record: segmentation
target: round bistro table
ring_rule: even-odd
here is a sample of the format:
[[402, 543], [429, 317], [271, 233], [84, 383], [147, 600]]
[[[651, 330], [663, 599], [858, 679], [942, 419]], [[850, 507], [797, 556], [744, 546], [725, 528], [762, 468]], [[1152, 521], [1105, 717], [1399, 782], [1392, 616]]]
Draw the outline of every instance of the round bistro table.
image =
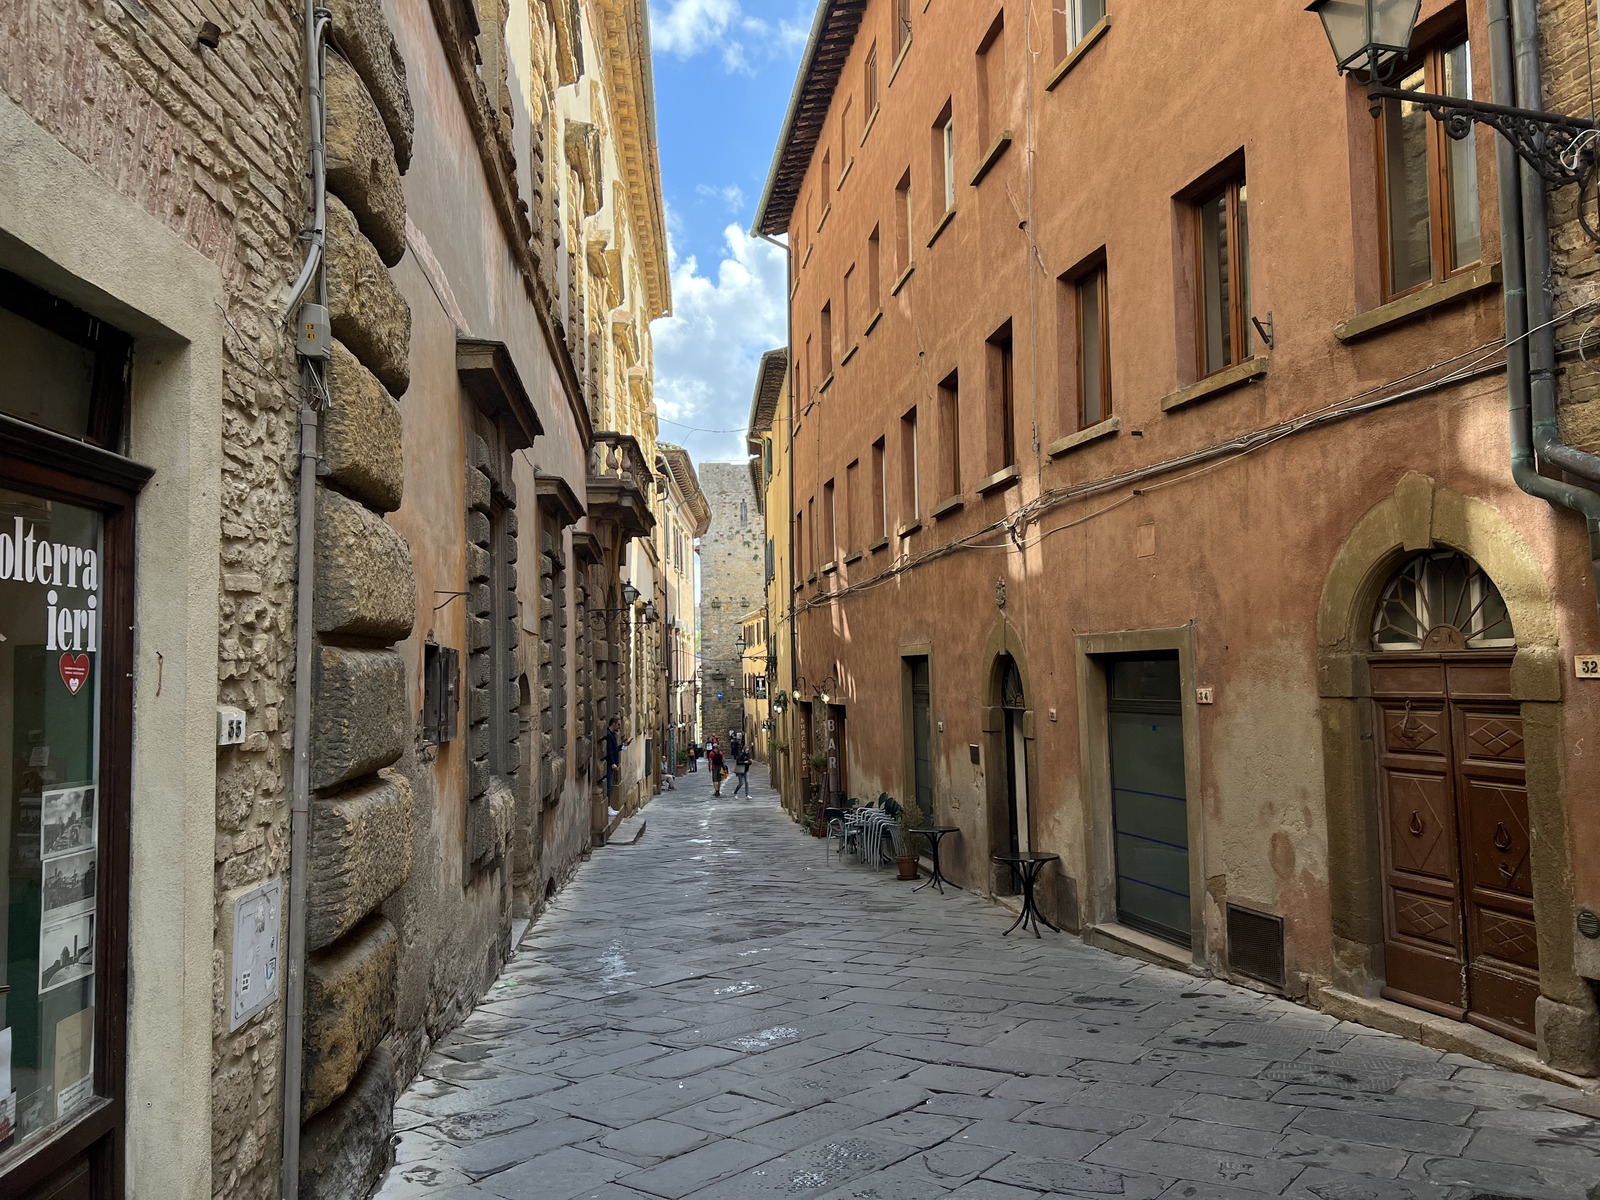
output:
[[960, 832], [959, 827], [923, 827], [909, 830], [912, 835], [921, 835], [928, 838], [933, 866], [933, 871], [928, 881], [920, 885], [913, 892], [919, 891], [931, 886], [937, 888], [943, 895], [943, 883], [948, 881], [942, 874], [940, 855], [940, 842], [944, 836]]
[[993, 854], [992, 860], [1009, 865], [1022, 880], [1024, 901], [1022, 910], [1016, 921], [1001, 936], [1006, 936], [1020, 924], [1027, 931], [1030, 918], [1035, 938], [1041, 937], [1038, 927], [1040, 921], [1056, 932], [1061, 931], [1038, 910], [1035, 898], [1035, 885], [1046, 864], [1059, 861], [1059, 855], [1039, 852], [1025, 852], [1012, 854]]

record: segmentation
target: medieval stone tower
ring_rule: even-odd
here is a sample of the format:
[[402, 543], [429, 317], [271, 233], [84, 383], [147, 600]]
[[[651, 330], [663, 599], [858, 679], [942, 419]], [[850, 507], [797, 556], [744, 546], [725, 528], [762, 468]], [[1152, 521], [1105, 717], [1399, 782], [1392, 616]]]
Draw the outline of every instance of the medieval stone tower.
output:
[[744, 728], [741, 617], [764, 602], [762, 558], [763, 525], [757, 505], [749, 466], [745, 463], [711, 462], [699, 466], [700, 483], [711, 510], [710, 527], [701, 539], [701, 651], [703, 736], [727, 738], [727, 730]]

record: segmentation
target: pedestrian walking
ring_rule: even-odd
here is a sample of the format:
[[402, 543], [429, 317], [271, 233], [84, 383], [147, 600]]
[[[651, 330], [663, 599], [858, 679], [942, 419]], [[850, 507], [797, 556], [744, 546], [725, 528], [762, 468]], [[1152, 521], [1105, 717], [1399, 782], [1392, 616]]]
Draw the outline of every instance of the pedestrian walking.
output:
[[688, 768], [691, 773], [697, 773], [700, 748], [697, 743], [691, 742], [688, 747], [689, 760], [688, 763]]
[[614, 783], [618, 780], [620, 769], [621, 740], [620, 735], [620, 718], [612, 717], [608, 723], [605, 739], [606, 783], [606, 801], [609, 810], [611, 803]]
[[716, 740], [712, 739], [708, 755], [708, 760], [713, 776], [713, 796], [720, 796], [725, 762], [724, 756]]
[[750, 794], [748, 788], [748, 776], [751, 760], [751, 756], [747, 748], [741, 743], [735, 751], [734, 764], [734, 772], [737, 778], [731, 795], [738, 795], [742, 788], [748, 800]]

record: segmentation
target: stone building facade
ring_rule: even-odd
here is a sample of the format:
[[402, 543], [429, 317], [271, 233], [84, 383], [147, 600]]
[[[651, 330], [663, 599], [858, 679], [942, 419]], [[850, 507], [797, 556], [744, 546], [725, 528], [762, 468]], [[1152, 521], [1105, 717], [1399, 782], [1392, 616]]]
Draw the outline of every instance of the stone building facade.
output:
[[[972, 889], [1010, 891], [994, 852], [1043, 850], [1061, 857], [1045, 888], [1056, 921], [1099, 944], [1302, 998], [1332, 1012], [1540, 1073], [1600, 1074], [1599, 961], [1573, 922], [1595, 904], [1596, 781], [1573, 731], [1595, 725], [1600, 692], [1573, 671], [1600, 641], [1588, 530], [1571, 504], [1593, 506], [1594, 460], [1518, 448], [1543, 432], [1539, 391], [1561, 370], [1561, 429], [1589, 447], [1590, 372], [1576, 352], [1592, 312], [1571, 313], [1559, 362], [1507, 322], [1542, 324], [1513, 283], [1522, 246], [1537, 291], [1539, 234], [1501, 202], [1500, 173], [1517, 170], [1486, 127], [1454, 142], [1419, 109], [1373, 121], [1363, 89], [1338, 75], [1314, 16], [1244, 4], [1067, 3], [1047, 23], [1011, 0], [956, 9], [828, 0], [821, 7], [755, 230], [789, 237], [798, 742], [837, 747], [841, 790], [915, 797], [934, 820], [963, 829], [946, 868]], [[1525, 5], [1423, 2], [1406, 79], [1497, 97], [1491, 38], [1538, 39]], [[1545, 104], [1586, 116], [1592, 78], [1582, 4], [1544, 7]], [[1591, 294], [1594, 244], [1574, 227], [1576, 188], [1553, 193], [1558, 312]], [[1298, 64], [1290, 91], [1271, 63]]]
[[765, 608], [767, 615], [767, 662], [770, 728], [768, 738], [769, 779], [787, 810], [799, 817], [802, 812], [796, 788], [794, 734], [793, 608], [796, 596], [790, 565], [792, 538], [789, 455], [788, 348], [782, 347], [764, 353], [759, 364], [747, 428], [748, 446], [759, 482], [756, 491], [765, 540], [763, 560]]
[[665, 494], [659, 496], [656, 533], [657, 553], [663, 565], [664, 668], [666, 693], [666, 753], [675, 770], [680, 769], [689, 745], [698, 739], [699, 701], [695, 651], [698, 643], [698, 539], [708, 530], [711, 514], [692, 461], [683, 447], [659, 442], [660, 477], [667, 485]]
[[704, 738], [717, 737], [726, 745], [729, 730], [744, 731], [742, 619], [762, 597], [763, 530], [747, 463], [710, 462], [699, 465], [699, 477], [710, 511], [710, 523], [701, 538], [700, 563], [701, 574], [700, 609], [702, 696], [702, 731]]
[[[313, 316], [302, 360], [289, 290], [313, 240], [305, 12], [39, 0], [9, 9], [0, 72], [0, 337], [26, 384], [0, 406], [0, 507], [22, 519], [63, 512], [103, 540], [76, 633], [95, 631], [81, 661], [65, 651], [56, 685], [16, 671], [59, 635], [53, 612], [37, 647], [11, 623], [0, 661], [9, 790], [0, 800], [7, 897], [38, 895], [41, 805], [89, 802], [98, 841], [98, 906], [78, 922], [36, 1013], [11, 969], [0, 1015], [13, 1033], [21, 1151], [6, 1158], [0, 1192], [27, 1196], [85, 1169], [95, 1195], [359, 1197], [389, 1162], [392, 1098], [495, 976], [519, 920], [532, 920], [604, 828], [599, 729], [637, 693], [642, 619], [619, 599], [631, 545], [649, 545], [654, 447], [649, 322], [670, 309], [644, 5], [626, 0], [510, 7], [338, 0], [326, 5], [326, 264], [305, 298], [327, 301], [330, 342]], [[300, 1085], [286, 1069], [295, 736], [305, 744], [309, 789]], [[302, 469], [314, 472], [308, 587], [297, 593], [297, 490]], [[310, 668], [295, 671], [298, 601], [309, 603]], [[51, 732], [50, 721], [93, 707], [99, 723]], [[298, 1135], [298, 1170], [284, 1171], [287, 1132]], [[59, 1117], [70, 1137], [28, 1141]], [[316, 415], [302, 457], [302, 400]], [[47, 684], [77, 707], [32, 699]], [[309, 697], [310, 720], [296, 729], [295, 699]]]

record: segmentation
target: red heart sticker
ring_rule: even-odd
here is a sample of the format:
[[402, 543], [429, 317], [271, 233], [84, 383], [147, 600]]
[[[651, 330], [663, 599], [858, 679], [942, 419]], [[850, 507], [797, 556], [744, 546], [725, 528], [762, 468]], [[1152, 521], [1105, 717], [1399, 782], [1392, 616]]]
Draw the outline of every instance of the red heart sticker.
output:
[[81, 689], [88, 678], [90, 667], [90, 660], [88, 654], [79, 654], [63, 653], [60, 659], [59, 668], [62, 679], [71, 694], [75, 696]]

